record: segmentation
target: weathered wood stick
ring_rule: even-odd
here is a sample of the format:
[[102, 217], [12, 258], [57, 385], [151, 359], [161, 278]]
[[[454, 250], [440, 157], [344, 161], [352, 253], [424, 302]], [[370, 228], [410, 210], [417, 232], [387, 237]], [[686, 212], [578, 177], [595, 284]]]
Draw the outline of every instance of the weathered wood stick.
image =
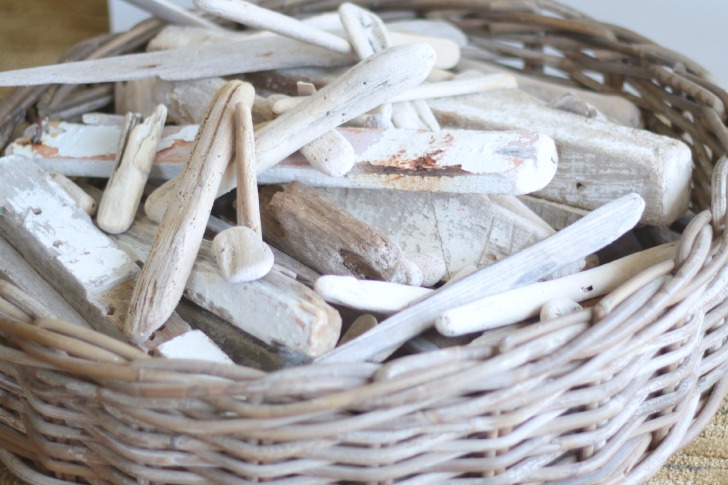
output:
[[305, 23], [283, 14], [264, 8], [243, 0], [194, 0], [195, 5], [208, 13], [258, 29], [271, 31], [290, 38], [349, 56], [352, 52], [351, 47], [345, 39], [325, 31], [312, 27]]
[[368, 278], [402, 283], [406, 282], [404, 259], [399, 247], [383, 234], [355, 218], [343, 209], [304, 185], [294, 181], [279, 191], [276, 186], [261, 189], [261, 212], [264, 238], [272, 244], [322, 274], [350, 275], [359, 278]]
[[173, 24], [187, 25], [201, 27], [210, 30], [223, 30], [217, 24], [183, 8], [167, 0], [124, 0], [134, 5], [147, 11], [156, 17]]
[[[445, 279], [449, 280], [461, 269], [468, 266], [483, 267], [505, 258], [554, 234], [554, 230], [523, 216], [497, 202], [490, 196], [471, 194], [466, 195], [460, 194], [329, 188], [317, 188], [316, 190], [351, 213], [354, 217], [386, 234], [406, 252], [428, 253], [440, 256], [446, 265]], [[583, 265], [583, 260], [576, 260], [551, 277], [561, 276], [579, 271]], [[393, 206], [397, 208], [396, 216], [392, 214]]]
[[[270, 36], [262, 38], [241, 40], [237, 42], [185, 47], [172, 50], [131, 54], [107, 58], [66, 63], [0, 72], [0, 86], [11, 86], [53, 84], [79, 84], [123, 81], [156, 77], [166, 80], [188, 80], [302, 66], [320, 66], [324, 67], [350, 65], [354, 59], [333, 52], [278, 36]], [[191, 64], [190, 59], [196, 60]]]
[[233, 283], [256, 280], [266, 275], [273, 267], [274, 257], [270, 248], [262, 239], [262, 234], [255, 167], [255, 146], [251, 108], [254, 97], [254, 91], [251, 85], [245, 100], [235, 106], [235, 134], [236, 138], [235, 161], [237, 168], [238, 187], [236, 196], [237, 208], [237, 226], [223, 231], [216, 235], [212, 243], [212, 253], [217, 264], [226, 280]]
[[44, 277], [36, 271], [8, 241], [0, 236], [0, 278], [13, 284], [42, 303], [49, 315], [86, 328], [92, 328], [88, 323], [64, 298], [61, 293], [48, 283]]
[[[49, 283], [60, 292], [72, 307], [100, 332], [122, 339], [123, 322], [135, 280], [140, 271], [132, 259], [93, 224], [91, 220], [49, 176], [29, 160], [15, 157], [0, 158], [0, 177], [4, 182], [0, 187], [0, 198], [4, 213], [0, 220], [0, 232]], [[164, 334], [158, 334], [145, 348], [152, 349], [166, 340], [189, 330], [189, 326], [175, 315], [167, 320]]]
[[545, 282], [536, 283], [486, 297], [463, 306], [444, 311], [436, 320], [436, 329], [445, 336], [457, 336], [512, 324], [538, 315], [542, 307], [552, 300], [565, 298], [579, 302], [608, 293], [638, 273], [660, 262], [673, 257], [676, 250], [676, 244], [668, 244], [630, 255], [601, 266], [572, 275]]
[[[266, 276], [255, 281], [229, 284], [221, 275], [212, 257], [210, 243], [203, 241], [184, 289], [185, 298], [208, 310], [233, 326], [259, 339], [269, 345], [282, 346], [308, 356], [317, 356], [334, 347], [341, 331], [341, 319], [337, 311], [328, 305], [312, 290], [274, 268]], [[130, 229], [124, 233], [112, 236], [115, 242], [135, 259], [143, 262], [148, 260], [150, 249], [157, 233], [157, 226], [140, 214]]]
[[634, 191], [644, 198], [646, 207], [642, 222], [653, 225], [666, 225], [677, 219], [687, 210], [692, 179], [692, 155], [688, 146], [681, 141], [644, 130], [635, 129], [587, 118], [535, 104], [516, 91], [502, 91], [479, 95], [472, 95], [431, 100], [430, 104], [443, 126], [463, 128], [507, 130], [516, 128], [535, 131], [553, 137], [559, 147], [559, 169], [549, 185], [534, 195], [561, 203], [586, 209], [592, 209], [622, 194]]
[[180, 299], [200, 245], [208, 217], [223, 173], [234, 152], [233, 105], [245, 99], [247, 89], [252, 90], [251, 86], [238, 81], [231, 81], [218, 92], [199, 131], [191, 157], [179, 179], [173, 205], [166, 211], [148, 258], [134, 289], [125, 326], [125, 333], [130, 341], [137, 344], [146, 341], [149, 336], [166, 321]]
[[442, 20], [428, 19], [416, 18], [418, 19], [411, 19], [386, 22], [386, 26], [390, 32], [397, 32], [422, 36], [430, 36], [439, 38], [448, 39], [453, 42], [461, 48], [467, 46], [468, 42], [468, 36], [460, 29], [450, 22]]
[[[556, 148], [552, 139], [537, 134], [522, 132], [485, 132], [470, 130], [444, 130], [440, 132], [339, 128], [338, 132], [346, 138], [356, 154], [355, 166], [343, 177], [327, 175], [309, 165], [300, 153], [289, 154], [281, 163], [265, 172], [258, 171], [258, 183], [263, 184], [279, 184], [298, 180], [313, 186], [398, 189], [412, 191], [425, 191], [479, 193], [483, 192], [521, 194], [538, 190], [549, 182], [556, 169]], [[10, 144], [6, 153], [30, 157], [42, 167], [69, 176], [109, 177], [111, 171], [118, 129], [112, 126], [87, 126], [62, 123], [44, 134], [39, 145], [31, 144], [22, 139]], [[156, 161], [149, 176], [168, 180], [179, 173], [189, 157], [197, 126], [167, 129], [160, 143]], [[160, 199], [161, 215], [169, 202], [160, 195], [165, 192], [173, 194], [174, 190], [167, 183], [146, 200], [145, 211], [155, 199]], [[258, 148], [263, 135], [261, 130], [256, 134]], [[473, 146], [482, 147], [482, 151], [472, 151]], [[229, 168], [225, 177], [234, 175]], [[273, 134], [269, 132], [264, 138], [270, 138]], [[256, 155], [263, 153], [257, 148]]]
[[568, 298], [557, 298], [548, 301], [543, 305], [539, 313], [539, 318], [541, 322], [552, 320], [583, 310], [583, 307], [577, 302]]
[[573, 86], [560, 84], [540, 79], [510, 70], [496, 64], [482, 61], [467, 59], [461, 59], [457, 67], [457, 71], [477, 71], [487, 75], [506, 73], [515, 77], [519, 89], [546, 102], [551, 103], [567, 94], [571, 94], [595, 107], [613, 122], [627, 127], [638, 128], [643, 128], [642, 118], [639, 108], [633, 103], [621, 96], [597, 93]]
[[97, 205], [96, 201], [74, 182], [63, 175], [58, 173], [50, 173], [50, 177], [64, 189], [84, 212], [93, 217], [97, 211]]
[[[569, 261], [582, 258], [594, 252], [617, 238], [636, 224], [644, 208], [644, 202], [637, 194], [628, 194], [594, 211], [586, 217], [552, 236], [500, 262], [480, 270], [453, 284], [443, 287], [426, 298], [382, 322], [375, 328], [356, 339], [318, 358], [317, 362], [352, 362], [370, 359], [380, 353], [395, 348], [432, 326], [437, 316], [448, 309], [468, 303], [480, 298], [537, 280]], [[565, 247], [571, 248], [567, 255], [564, 251]]]
[[358, 279], [352, 276], [324, 275], [317, 280], [314, 287], [315, 291], [326, 301], [330, 303], [369, 312], [389, 314], [401, 311], [412, 303], [432, 293], [431, 289], [383, 281]]
[[118, 154], [118, 163], [114, 168], [105, 188], [103, 196], [100, 203], [96, 220], [100, 228], [106, 232], [115, 234], [127, 230], [133, 222], [142, 197], [144, 187], [147, 182], [157, 151], [158, 144], [165, 124], [167, 111], [165, 106], [159, 104], [154, 112], [141, 123], [133, 127], [129, 132]]

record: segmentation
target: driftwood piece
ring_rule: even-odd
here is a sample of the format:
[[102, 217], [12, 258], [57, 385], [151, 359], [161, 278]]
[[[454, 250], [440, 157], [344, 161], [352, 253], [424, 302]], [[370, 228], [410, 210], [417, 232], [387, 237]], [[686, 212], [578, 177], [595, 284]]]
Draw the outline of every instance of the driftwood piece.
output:
[[82, 210], [92, 217], [96, 214], [98, 207], [96, 201], [74, 182], [62, 174], [56, 173], [50, 173], [50, 177], [65, 190], [68, 194], [77, 204]]
[[233, 364], [232, 359], [227, 355], [203, 332], [199, 330], [192, 330], [169, 340], [160, 345], [155, 349], [155, 353], [161, 357], [176, 359], [191, 359], [200, 360], [224, 364]]
[[231, 81], [220, 89], [211, 105], [206, 119], [200, 127], [193, 151], [184, 171], [180, 177], [173, 205], [166, 211], [147, 261], [135, 285], [125, 326], [125, 333], [130, 341], [138, 344], [147, 340], [150, 335], [166, 321], [180, 299], [203, 237], [206, 221], [210, 213], [223, 172], [234, 152], [233, 111], [234, 104], [253, 98], [252, 87], [239, 81]]
[[304, 185], [295, 182], [285, 186], [281, 192], [275, 186], [263, 188], [261, 192], [261, 212], [264, 238], [272, 244], [322, 274], [350, 275], [359, 278], [367, 278], [402, 283], [406, 282], [404, 259], [399, 247], [383, 234], [355, 218], [343, 209]]
[[258, 6], [252, 3], [242, 0], [231, 1], [227, 0], [194, 0], [197, 7], [211, 14], [237, 22], [253, 28], [270, 31], [302, 42], [320, 47], [341, 54], [348, 55], [352, 52], [351, 47], [345, 39], [278, 12]]
[[481, 95], [472, 95], [431, 100], [430, 104], [443, 125], [460, 128], [508, 130], [518, 128], [542, 133], [553, 138], [559, 147], [559, 169], [549, 185], [534, 195], [561, 203], [586, 209], [592, 209], [625, 193], [636, 192], [645, 200], [646, 206], [642, 222], [654, 225], [668, 224], [680, 217], [688, 208], [692, 176], [692, 157], [689, 147], [681, 141], [649, 132], [587, 118], [536, 104], [516, 91], [499, 91]]
[[433, 290], [425, 288], [383, 281], [358, 279], [352, 276], [324, 275], [317, 280], [314, 287], [315, 291], [327, 302], [363, 311], [387, 314], [395, 313], [402, 310], [414, 302], [430, 294]]
[[[280, 184], [297, 180], [312, 186], [364, 188], [382, 188], [415, 191], [498, 193], [525, 194], [544, 187], [556, 171], [557, 152], [553, 140], [539, 134], [527, 132], [487, 132], [468, 130], [444, 130], [440, 132], [338, 128], [338, 132], [351, 144], [356, 155], [355, 166], [344, 177], [327, 175], [309, 165], [300, 153], [289, 154], [282, 162], [262, 173], [258, 167], [258, 183], [263, 184]], [[63, 123], [52, 127], [42, 136], [40, 145], [33, 145], [23, 138], [8, 146], [8, 153], [31, 157], [44, 168], [71, 176], [108, 177], [113, 165], [114, 148], [119, 131], [114, 126], [86, 126]], [[197, 127], [192, 125], [169, 130], [161, 140], [155, 163], [149, 177], [167, 179], [179, 173], [190, 154]], [[256, 147], [261, 146], [261, 138], [271, 138], [274, 132], [256, 133]], [[149, 199], [158, 198], [162, 192], [174, 193], [173, 189], [167, 187]], [[235, 175], [229, 167], [223, 181]], [[255, 155], [267, 154], [257, 147]], [[472, 146], [479, 146], [479, 151], [473, 151]], [[228, 183], [224, 190], [235, 183]]]
[[170, 23], [184, 25], [194, 26], [210, 30], [222, 30], [217, 24], [183, 8], [167, 0], [124, 0], [134, 5], [147, 11], [156, 17]]
[[[473, 273], [455, 283], [441, 288], [426, 298], [385, 320], [376, 327], [358, 338], [318, 358], [318, 362], [352, 362], [370, 359], [379, 354], [397, 348], [409, 339], [430, 328], [437, 317], [444, 311], [508, 289], [535, 281], [568, 262], [585, 257], [613, 241], [637, 223], [644, 208], [644, 202], [637, 194], [628, 194], [594, 211], [586, 217], [548, 238], [504, 260]], [[571, 250], [564, 251], [565, 246]]]
[[[66, 84], [79, 84], [123, 81], [156, 77], [166, 80], [177, 80], [198, 79], [299, 66], [339, 66], [352, 64], [353, 59], [318, 47], [312, 46], [278, 36], [269, 36], [261, 38], [245, 39], [236, 42], [184, 47], [172, 50], [131, 54], [107, 58], [59, 64], [0, 72], [0, 86], [13, 86], [61, 83]], [[189, 59], [196, 59], [190, 64]]]
[[[316, 188], [319, 192], [351, 213], [354, 217], [386, 234], [406, 252], [435, 254], [440, 256], [446, 265], [446, 280], [467, 266], [483, 267], [501, 260], [553, 234], [554, 230], [512, 211], [489, 196], [474, 194], [459, 194], [328, 188]], [[553, 276], [563, 276], [580, 270], [584, 263], [580, 260], [568, 265]]]
[[278, 369], [297, 366], [310, 362], [310, 357], [278, 344], [269, 345], [234, 326], [217, 316], [183, 297], [176, 311], [194, 328], [202, 330], [208, 336], [237, 364], [270, 372]]
[[[57, 291], [61, 292], [72, 307], [99, 331], [118, 338], [122, 338], [123, 323], [135, 279], [139, 273], [139, 269], [131, 258], [93, 224], [91, 220], [49, 176], [29, 160], [12, 157], [0, 158], [0, 177], [4, 183], [0, 185], [0, 202], [4, 212], [0, 220], [0, 234], [15, 246], [25, 259], [31, 263]], [[170, 315], [164, 334], [159, 334], [146, 348], [151, 348], [190, 329], [177, 315]]]
[[50, 285], [42, 275], [28, 263], [18, 251], [4, 238], [0, 237], [0, 278], [13, 284], [39, 301], [47, 311], [49, 316], [62, 319], [68, 322], [88, 328], [91, 328], [84, 318], [66, 301], [60, 292]]
[[668, 244], [629, 255], [601, 266], [576, 274], [550, 281], [528, 285], [505, 292], [489, 296], [466, 305], [446, 311], [437, 318], [436, 329], [445, 336], [456, 336], [511, 324], [537, 316], [548, 302], [557, 299], [566, 299], [579, 302], [606, 294], [642, 271], [675, 256], [676, 244]]
[[[201, 245], [189, 276], [184, 284], [184, 294], [185, 298], [206, 309], [232, 325], [270, 345], [283, 346], [303, 355], [316, 356], [332, 348], [338, 339], [341, 327], [341, 319], [337, 312], [306, 286], [283, 274], [275, 268], [264, 277], [255, 281], [232, 284], [226, 281], [221, 275], [212, 257], [210, 244], [205, 240]], [[140, 214], [130, 229], [124, 233], [112, 236], [116, 243], [131, 255], [135, 260], [146, 261], [159, 227]]]
[[274, 263], [274, 256], [270, 248], [262, 239], [262, 234], [255, 167], [255, 147], [251, 109], [255, 93], [250, 86], [249, 97], [235, 106], [235, 161], [237, 169], [237, 226], [225, 230], [216, 235], [212, 243], [213, 256], [226, 280], [233, 283], [255, 280], [264, 276], [270, 271]]
[[502, 73], [507, 73], [515, 77], [519, 89], [548, 103], [552, 103], [565, 95], [572, 95], [595, 107], [611, 121], [624, 126], [635, 128], [643, 128], [643, 123], [639, 108], [633, 103], [621, 96], [597, 93], [573, 86], [560, 84], [540, 79], [513, 71], [492, 63], [468, 59], [461, 59], [457, 67], [457, 71], [477, 71], [488, 75]]
[[96, 220], [100, 228], [106, 232], [115, 234], [127, 230], [133, 222], [135, 216], [157, 152], [158, 145], [166, 119], [167, 109], [162, 105], [158, 105], [154, 112], [142, 122], [132, 127], [124, 138], [117, 157], [118, 162], [112, 171], [100, 202]]

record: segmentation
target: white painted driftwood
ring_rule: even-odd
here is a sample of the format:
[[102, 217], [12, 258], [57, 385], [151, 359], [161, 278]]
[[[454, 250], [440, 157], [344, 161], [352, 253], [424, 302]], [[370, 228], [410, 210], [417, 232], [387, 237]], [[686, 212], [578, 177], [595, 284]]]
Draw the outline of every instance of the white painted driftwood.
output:
[[201, 360], [223, 364], [233, 364], [233, 362], [206, 334], [199, 330], [193, 330], [184, 334], [169, 340], [156, 348], [156, 352], [159, 356], [170, 359], [188, 359]]
[[[535, 281], [568, 262], [585, 257], [613, 241], [630, 229], [637, 223], [644, 208], [644, 202], [637, 194], [628, 194], [594, 211], [586, 217], [552, 236], [504, 260], [473, 273], [457, 282], [439, 289], [426, 298], [385, 320], [376, 327], [358, 338], [318, 358], [317, 362], [353, 362], [371, 359], [379, 354], [396, 348], [406, 341], [431, 327], [439, 315], [448, 309], [469, 303], [480, 298]], [[564, 251], [565, 246], [571, 250]]]
[[664, 225], [673, 222], [687, 210], [692, 179], [692, 155], [688, 146], [681, 141], [654, 133], [587, 118], [539, 105], [516, 91], [503, 90], [481, 94], [431, 100], [430, 104], [443, 126], [474, 129], [524, 129], [542, 133], [553, 138], [559, 148], [559, 169], [550, 184], [534, 195], [561, 203], [586, 209], [592, 209], [625, 193], [636, 192], [644, 198], [646, 207], [642, 222], [653, 225]]
[[[69, 303], [88, 322], [101, 332], [122, 339], [123, 324], [135, 280], [139, 274], [139, 269], [131, 258], [93, 224], [89, 216], [43, 171], [29, 160], [15, 157], [0, 158], [0, 197], [4, 212], [0, 220], [0, 234], [15, 246], [18, 250]], [[167, 340], [188, 331], [190, 327], [176, 315], [172, 313], [165, 328], [146, 348], [153, 348]]]
[[486, 297], [463, 306], [448, 310], [437, 318], [436, 327], [441, 334], [448, 336], [456, 336], [511, 324], [537, 316], [541, 310], [550, 300], [566, 298], [578, 302], [606, 294], [645, 269], [673, 257], [676, 250], [676, 244], [667, 244], [636, 253], [586, 271], [554, 280], [532, 284]]
[[[341, 326], [341, 316], [310, 289], [274, 268], [264, 277], [255, 281], [230, 284], [220, 273], [212, 257], [210, 244], [205, 240], [200, 248], [184, 288], [185, 298], [210, 311], [230, 324], [270, 345], [280, 345], [309, 356], [319, 355], [334, 347], [339, 337]], [[130, 229], [124, 233], [111, 236], [118, 245], [130, 254], [132, 258], [145, 262], [159, 227], [140, 214]]]

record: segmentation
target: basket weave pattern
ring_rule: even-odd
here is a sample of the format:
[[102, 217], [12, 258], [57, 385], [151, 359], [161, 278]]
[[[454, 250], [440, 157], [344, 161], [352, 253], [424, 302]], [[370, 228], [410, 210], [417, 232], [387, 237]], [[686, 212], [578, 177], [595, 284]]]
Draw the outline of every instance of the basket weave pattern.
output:
[[[688, 142], [695, 158], [692, 210], [697, 214], [684, 229], [672, 272], [649, 275], [609, 314], [588, 324], [564, 317], [546, 334], [539, 326], [516, 326], [493, 332], [488, 342], [397, 358], [385, 364], [365, 363], [305, 366], [268, 373], [254, 369], [189, 361], [156, 359], [108, 337], [53, 319], [34, 298], [0, 282], [0, 297], [10, 303], [0, 321], [0, 458], [24, 479], [45, 484], [80, 480], [90, 483], [246, 483], [259, 480], [280, 483], [380, 482], [439, 483], [461, 480], [492, 484], [559, 482], [575, 484], [641, 482], [653, 475], [671, 454], [694, 438], [706, 425], [728, 391], [727, 260], [725, 155], [728, 151], [725, 105], [728, 94], [713, 84], [700, 66], [625, 29], [600, 23], [551, 1], [360, 1], [378, 12], [412, 11], [421, 16], [449, 19], [469, 34], [476, 48], [465, 56], [493, 54], [504, 60], [523, 59], [521, 70], [602, 92], [622, 95], [640, 106], [647, 128]], [[267, 1], [262, 5], [296, 15], [334, 9], [337, 2]], [[16, 115], [43, 97], [41, 90], [26, 90], [0, 107], [1, 114], [14, 102]], [[90, 48], [118, 53], [119, 38], [103, 40]], [[147, 38], [154, 29], [148, 24], [123, 40]]]

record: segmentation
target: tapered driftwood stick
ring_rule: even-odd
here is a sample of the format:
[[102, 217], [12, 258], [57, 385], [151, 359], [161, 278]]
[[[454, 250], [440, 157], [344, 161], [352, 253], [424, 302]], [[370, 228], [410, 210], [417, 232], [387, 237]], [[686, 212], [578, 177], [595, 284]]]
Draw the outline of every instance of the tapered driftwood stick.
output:
[[145, 10], [157, 17], [161, 19], [174, 24], [187, 25], [201, 27], [207, 29], [222, 30], [217, 24], [191, 12], [182, 8], [177, 5], [166, 0], [125, 0], [125, 1]]
[[674, 256], [676, 249], [675, 243], [661, 246], [627, 256], [610, 263], [576, 274], [545, 282], [536, 283], [486, 297], [466, 305], [448, 310], [437, 318], [436, 327], [441, 334], [448, 336], [456, 336], [512, 324], [538, 315], [544, 305], [551, 300], [565, 298], [579, 302], [608, 293], [627, 280], [645, 269]]
[[65, 190], [84, 212], [93, 217], [96, 213], [98, 208], [96, 201], [74, 182], [63, 175], [58, 173], [50, 173], [50, 177]]
[[125, 326], [125, 333], [131, 342], [142, 343], [168, 318], [182, 295], [185, 285], [201, 243], [206, 221], [210, 213], [223, 171], [232, 157], [234, 149], [233, 122], [232, 110], [235, 103], [243, 101], [250, 86], [238, 81], [232, 81], [221, 88], [211, 106], [206, 119], [201, 126], [192, 154], [180, 178], [173, 204], [166, 212], [146, 263], [134, 289]]
[[358, 277], [405, 283], [406, 279], [404, 261], [400, 248], [382, 233], [359, 221], [341, 208], [304, 185], [295, 182], [284, 187], [282, 191], [276, 191], [276, 186], [261, 189], [261, 212], [265, 240], [322, 274], [352, 275]]
[[343, 344], [359, 336], [375, 327], [378, 323], [377, 318], [369, 314], [364, 314], [357, 318], [350, 326], [340, 340], [339, 344]]
[[592, 209], [622, 194], [634, 191], [644, 198], [646, 207], [642, 222], [653, 225], [664, 225], [673, 222], [687, 210], [692, 179], [692, 155], [688, 145], [678, 140], [649, 132], [591, 119], [539, 105], [517, 91], [506, 90], [484, 94], [431, 100], [430, 104], [443, 126], [476, 129], [526, 129], [552, 136], [559, 147], [559, 170], [547, 187], [534, 194], [556, 202], [587, 209]]
[[[28, 68], [0, 73], [0, 86], [36, 85], [57, 83], [78, 84], [121, 81], [150, 78], [156, 76], [165, 80], [188, 80], [302, 66], [320, 66], [324, 67], [352, 65], [353, 59], [324, 49], [277, 36], [261, 37], [230, 43], [185, 47], [166, 51], [131, 54], [107, 58]], [[189, 63], [190, 59], [195, 59], [194, 64]]]
[[167, 109], [162, 105], [158, 105], [154, 112], [141, 123], [133, 127], [128, 134], [119, 154], [119, 160], [108, 181], [98, 208], [97, 223], [101, 229], [108, 233], [118, 233], [127, 230], [132, 224], [141, 200], [144, 187], [147, 182], [157, 151], [158, 145], [166, 119]]
[[[301, 148], [300, 152], [312, 166], [329, 176], [342, 176], [351, 170], [356, 160], [356, 155], [354, 149], [351, 144], [341, 133], [336, 130], [332, 130], [327, 132], [315, 140]], [[316, 89], [311, 83], [298, 85], [299, 95], [305, 94], [312, 95], [316, 92]]]
[[579, 208], [551, 201], [530, 195], [522, 195], [517, 198], [520, 200], [534, 212], [537, 214], [553, 228], [559, 230], [569, 225], [589, 213], [589, 210]]
[[[487, 267], [435, 292], [428, 297], [389, 318], [367, 333], [319, 358], [318, 362], [350, 362], [367, 360], [385, 351], [393, 349], [432, 326], [437, 316], [446, 310], [508, 289], [534, 281], [569, 261], [585, 257], [614, 240], [637, 223], [644, 208], [644, 202], [637, 194], [628, 194], [594, 211], [588, 216], [556, 234], [498, 263]], [[571, 248], [567, 255], [564, 251], [565, 247]]]
[[327, 302], [369, 312], [391, 314], [402, 310], [414, 302], [430, 294], [433, 290], [424, 288], [382, 281], [357, 279], [351, 276], [324, 275], [317, 280], [314, 287], [315, 291]]
[[312, 27], [305, 23], [280, 13], [264, 8], [243, 0], [194, 0], [197, 7], [211, 14], [224, 18], [255, 28], [269, 31], [342, 54], [347, 55], [351, 54], [351, 47], [346, 40], [328, 32]]
[[235, 161], [237, 169], [237, 227], [226, 229], [215, 236], [212, 245], [213, 255], [223, 275], [227, 281], [235, 283], [255, 280], [264, 276], [270, 271], [274, 263], [274, 256], [267, 244], [262, 239], [262, 234], [255, 167], [255, 147], [251, 107], [254, 97], [252, 85], [245, 100], [235, 106], [235, 124], [236, 142]]

